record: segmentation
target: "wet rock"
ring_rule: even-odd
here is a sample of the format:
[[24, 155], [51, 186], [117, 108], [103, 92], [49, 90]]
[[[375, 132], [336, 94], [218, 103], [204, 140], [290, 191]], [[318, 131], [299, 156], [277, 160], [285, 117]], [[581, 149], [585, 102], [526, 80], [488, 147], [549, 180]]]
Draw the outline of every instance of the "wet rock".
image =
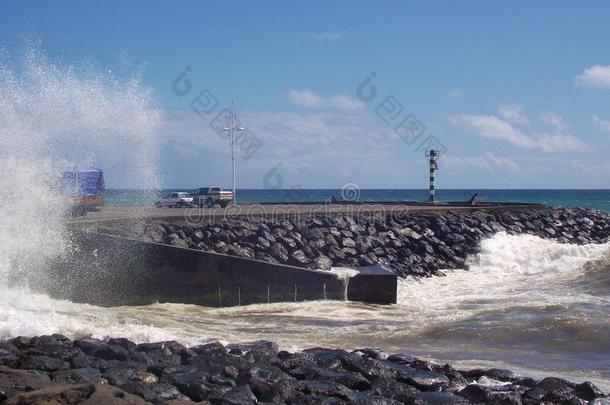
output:
[[128, 392], [139, 396], [146, 401], [157, 403], [161, 403], [165, 401], [177, 399], [185, 400], [189, 399], [188, 397], [179, 392], [175, 386], [166, 383], [150, 384], [137, 381], [130, 382], [122, 386], [121, 388]]
[[128, 394], [118, 388], [101, 384], [73, 384], [69, 385], [60, 385], [17, 395], [5, 402], [6, 405], [63, 404], [89, 404], [128, 405], [136, 405], [151, 404], [138, 396]]
[[596, 398], [601, 398], [605, 396], [603, 392], [596, 386], [590, 381], [587, 381], [582, 383], [575, 386], [575, 394], [580, 398], [585, 400], [590, 401]]
[[511, 370], [494, 368], [490, 369], [484, 371], [483, 375], [487, 377], [498, 381], [509, 382], [515, 381], [516, 376]]
[[255, 404], [258, 402], [256, 397], [248, 385], [237, 387], [225, 393], [222, 398], [222, 403], [228, 405], [246, 405]]
[[74, 346], [80, 348], [85, 354], [107, 360], [116, 360], [125, 361], [129, 356], [129, 351], [123, 347], [118, 345], [112, 345], [96, 339], [82, 339], [74, 341]]
[[19, 351], [15, 346], [7, 342], [5, 343], [0, 343], [0, 366], [16, 367], [18, 363], [19, 359], [18, 355]]
[[40, 356], [28, 356], [21, 360], [20, 364], [20, 368], [32, 370], [51, 371], [61, 370], [70, 368], [70, 364], [62, 360], [42, 355]]
[[420, 394], [413, 397], [412, 403], [417, 403], [420, 399], [423, 404], [446, 405], [455, 405], [470, 404], [471, 402], [465, 398], [451, 393], [445, 392], [424, 392]]
[[284, 263], [288, 262], [289, 256], [288, 257], [288, 252], [285, 247], [281, 244], [277, 242], [276, 242], [271, 245], [271, 247], [270, 252], [272, 256], [282, 263]]
[[333, 263], [331, 259], [327, 256], [323, 255], [319, 255], [314, 261], [315, 267], [316, 269], [327, 270], [331, 269]]
[[346, 370], [358, 372], [370, 380], [373, 380], [379, 378], [398, 378], [401, 376], [405, 377], [413, 374], [414, 370], [407, 366], [399, 365], [370, 358], [365, 358], [354, 354], [343, 356], [341, 359]]
[[405, 378], [405, 382], [423, 391], [432, 391], [437, 390], [441, 388], [446, 388], [450, 385], [450, 380], [444, 375], [436, 372], [430, 371], [419, 370]]
[[367, 390], [371, 387], [371, 383], [361, 374], [356, 372], [329, 370], [319, 370], [313, 378], [317, 380], [335, 382], [343, 385], [351, 389], [361, 391]]
[[275, 342], [261, 340], [259, 341], [227, 345], [226, 348], [229, 352], [233, 350], [237, 350], [245, 355], [246, 353], [251, 358], [253, 362], [259, 365], [268, 365], [278, 360], [277, 356], [279, 351], [278, 346]]
[[335, 397], [344, 401], [354, 401], [358, 398], [354, 391], [338, 383], [321, 381], [312, 380], [304, 382], [305, 388], [305, 393], [318, 396], [327, 397]]
[[112, 338], [108, 339], [108, 344], [122, 347], [128, 351], [129, 352], [133, 351], [136, 347], [137, 345], [133, 342], [127, 339], [123, 338]]
[[470, 384], [457, 394], [473, 402], [478, 403], [516, 404], [520, 404], [522, 391], [517, 387], [509, 384], [507, 385], [487, 386], [476, 384]]
[[291, 263], [292, 263], [298, 266], [302, 266], [302, 267], [312, 262], [311, 261], [302, 250], [295, 250], [291, 255]]
[[419, 390], [412, 386], [395, 380], [391, 378], [378, 378], [371, 382], [371, 386], [369, 392], [373, 394], [402, 401], [408, 398], [411, 398], [415, 395], [419, 394]]
[[21, 392], [36, 390], [44, 388], [53, 384], [48, 374], [41, 371], [25, 370], [11, 369], [0, 365], [0, 400], [13, 397], [15, 395]]
[[258, 400], [270, 402], [283, 402], [293, 397], [304, 388], [303, 383], [299, 382], [294, 378], [276, 367], [267, 367], [263, 368], [255, 367], [243, 373], [239, 377], [238, 382], [242, 385], [248, 385], [252, 390]]
[[102, 377], [100, 370], [94, 368], [89, 367], [85, 368], [80, 368], [68, 370], [61, 370], [51, 373], [51, 378], [54, 383], [59, 384], [89, 383], [107, 383], [106, 379]]
[[103, 376], [111, 385], [122, 386], [133, 380], [136, 370], [129, 368], [113, 368], [106, 370]]

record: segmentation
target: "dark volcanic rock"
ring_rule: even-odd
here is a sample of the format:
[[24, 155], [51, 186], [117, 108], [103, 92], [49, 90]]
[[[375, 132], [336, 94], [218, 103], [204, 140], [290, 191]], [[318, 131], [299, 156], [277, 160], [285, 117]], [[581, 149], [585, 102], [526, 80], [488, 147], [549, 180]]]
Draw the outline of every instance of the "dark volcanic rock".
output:
[[41, 389], [53, 384], [48, 374], [42, 371], [28, 370], [17, 370], [1, 366], [0, 369], [0, 401], [7, 398], [10, 398], [18, 393]]
[[6, 405], [63, 404], [81, 404], [136, 405], [151, 404], [138, 396], [128, 394], [118, 388], [101, 384], [75, 384], [73, 385], [60, 385], [17, 395], [5, 402]]
[[[295, 353], [280, 352], [274, 342], [262, 341], [222, 345], [218, 341], [189, 348], [171, 341], [136, 345], [128, 340], [118, 338], [109, 340], [83, 339], [72, 342], [65, 338], [40, 337], [15, 339], [9, 342], [0, 342], [0, 347], [20, 360], [13, 367], [31, 366], [36, 370], [25, 370], [0, 366], [0, 401], [13, 404], [63, 403], [122, 404], [149, 403], [175, 405], [197, 402], [216, 404], [252, 404], [261, 402], [295, 404], [454, 404], [477, 403], [495, 404], [580, 403], [601, 403], [607, 399], [602, 392], [590, 382], [575, 384], [559, 378], [550, 377], [539, 381], [517, 376], [508, 370], [499, 369], [459, 371], [448, 365], [443, 366], [403, 354], [389, 355], [378, 349], [366, 348], [351, 352], [339, 349], [314, 348]], [[128, 353], [128, 359], [118, 360], [112, 347], [119, 347]], [[481, 379], [507, 381], [497, 385], [482, 384]], [[72, 355], [70, 363], [62, 359]], [[82, 362], [89, 365], [74, 367]], [[468, 383], [477, 380], [481, 383]]]
[[521, 404], [521, 397], [523, 390], [518, 387], [511, 385], [487, 386], [472, 384], [466, 387], [457, 394], [473, 402], [478, 403], [516, 404]]

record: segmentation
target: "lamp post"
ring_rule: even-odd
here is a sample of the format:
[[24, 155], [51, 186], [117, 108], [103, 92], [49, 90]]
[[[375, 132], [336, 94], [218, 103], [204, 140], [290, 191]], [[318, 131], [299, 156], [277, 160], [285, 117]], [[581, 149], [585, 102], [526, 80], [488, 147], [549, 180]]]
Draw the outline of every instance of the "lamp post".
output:
[[246, 129], [235, 125], [235, 108], [234, 101], [232, 98], [231, 102], [231, 106], [229, 122], [228, 127], [223, 128], [224, 131], [228, 131], [230, 136], [230, 144], [232, 164], [232, 181], [233, 203], [235, 205], [237, 201], [236, 190], [236, 146], [235, 131], [242, 131]]
[[429, 202], [435, 202], [435, 171], [438, 170], [437, 159], [439, 153], [433, 149], [430, 149], [425, 155], [429, 160], [429, 171], [430, 175], [429, 180]]

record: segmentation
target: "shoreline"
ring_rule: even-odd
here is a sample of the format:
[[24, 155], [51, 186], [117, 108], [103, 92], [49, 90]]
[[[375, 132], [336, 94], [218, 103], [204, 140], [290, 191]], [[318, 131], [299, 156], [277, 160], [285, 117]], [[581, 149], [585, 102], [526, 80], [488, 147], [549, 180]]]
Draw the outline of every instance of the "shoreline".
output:
[[405, 354], [389, 354], [377, 349], [365, 348], [351, 352], [339, 349], [312, 348], [294, 352], [280, 351], [276, 343], [264, 341], [223, 345], [217, 341], [188, 348], [174, 341], [137, 344], [123, 338], [71, 340], [61, 335], [36, 337], [20, 337], [0, 342], [0, 404], [25, 404], [44, 399], [67, 403], [69, 398], [97, 400], [101, 403], [134, 404], [144, 403], [167, 404], [205, 403], [220, 404], [248, 404], [262, 402], [301, 404], [328, 403], [394, 404], [405, 403], [441, 403], [445, 404], [488, 403], [582, 403], [603, 404], [607, 395], [590, 382], [576, 384], [560, 378], [548, 377], [538, 380], [521, 376], [504, 369], [459, 370], [449, 365], [436, 364]]

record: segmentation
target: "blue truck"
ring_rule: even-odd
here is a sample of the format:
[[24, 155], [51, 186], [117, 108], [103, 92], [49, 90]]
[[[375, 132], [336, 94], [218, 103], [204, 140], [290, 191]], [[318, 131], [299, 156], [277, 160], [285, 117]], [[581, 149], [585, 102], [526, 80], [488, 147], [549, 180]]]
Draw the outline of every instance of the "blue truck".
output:
[[60, 187], [62, 194], [70, 200], [72, 207], [72, 213], [76, 215], [83, 215], [89, 211], [96, 211], [100, 207], [104, 205], [104, 192], [105, 186], [103, 173], [102, 169], [92, 168], [84, 169], [68, 169], [63, 171], [61, 175]]

